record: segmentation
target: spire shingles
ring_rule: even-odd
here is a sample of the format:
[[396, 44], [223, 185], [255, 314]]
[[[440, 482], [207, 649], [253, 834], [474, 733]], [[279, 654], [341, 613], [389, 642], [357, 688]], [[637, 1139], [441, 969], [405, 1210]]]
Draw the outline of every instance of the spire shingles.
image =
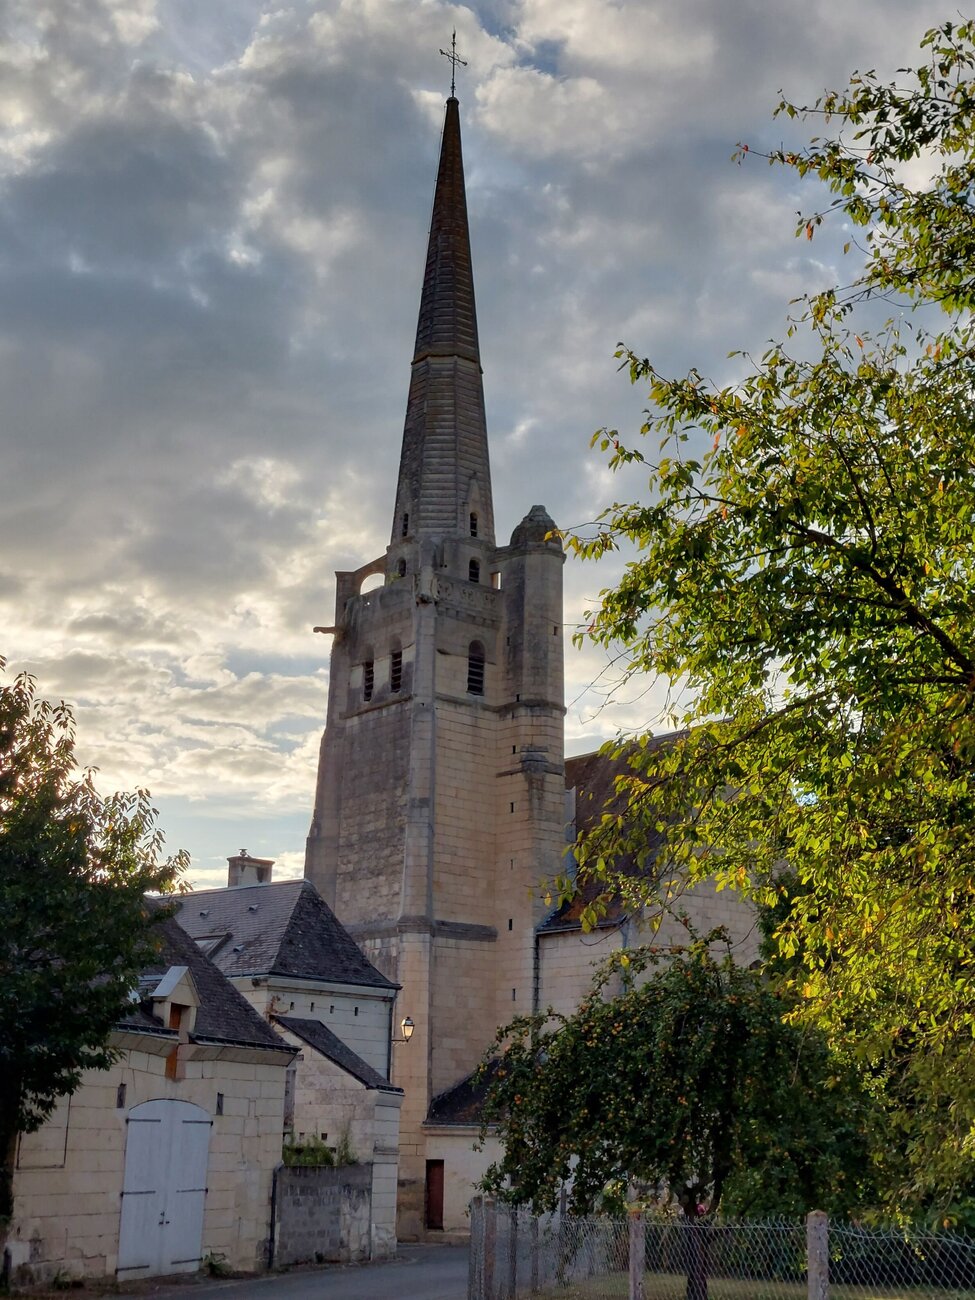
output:
[[458, 101], [451, 96], [447, 105], [419, 314], [401, 458], [392, 539], [395, 544], [405, 535], [414, 539], [468, 535], [469, 512], [477, 511], [479, 537], [493, 541], [493, 513], [461, 143]]

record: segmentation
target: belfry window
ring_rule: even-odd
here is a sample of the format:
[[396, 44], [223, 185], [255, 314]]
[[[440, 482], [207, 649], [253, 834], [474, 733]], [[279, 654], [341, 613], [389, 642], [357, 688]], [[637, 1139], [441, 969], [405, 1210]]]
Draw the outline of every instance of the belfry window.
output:
[[471, 559], [469, 563], [469, 581], [473, 583], [479, 583], [480, 577], [480, 562], [476, 559]]
[[390, 691], [393, 693], [399, 693], [402, 687], [402, 649], [393, 649], [391, 653], [390, 674]]
[[405, 558], [401, 557], [397, 563], [397, 576], [401, 578], [406, 575], [407, 567]]
[[478, 537], [478, 516], [476, 512], [471, 512], [469, 518], [469, 522], [470, 536], [474, 538]]
[[483, 696], [484, 692], [485, 658], [484, 646], [479, 642], [475, 641], [470, 644], [468, 658], [467, 693]]
[[374, 661], [370, 659], [363, 664], [363, 695], [365, 702], [372, 699], [374, 687]]
[[409, 514], [405, 512], [402, 516], [401, 530], [401, 534], [403, 537], [407, 537], [409, 532]]

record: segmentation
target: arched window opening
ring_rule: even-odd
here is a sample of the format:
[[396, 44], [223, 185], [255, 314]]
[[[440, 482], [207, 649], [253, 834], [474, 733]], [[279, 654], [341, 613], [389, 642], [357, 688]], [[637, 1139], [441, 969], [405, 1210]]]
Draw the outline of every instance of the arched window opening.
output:
[[390, 687], [391, 693], [397, 693], [401, 691], [402, 685], [402, 649], [393, 649], [391, 653], [390, 676]]
[[409, 513], [405, 513], [402, 515], [401, 534], [403, 537], [407, 537], [409, 532]]
[[476, 559], [471, 559], [469, 563], [469, 581], [473, 583], [479, 583], [480, 577], [480, 562]]
[[401, 558], [398, 560], [396, 568], [397, 576], [401, 578], [406, 576], [407, 566], [405, 558]]
[[374, 661], [370, 659], [363, 664], [363, 696], [365, 701], [370, 701], [373, 695], [374, 685]]
[[478, 537], [478, 516], [476, 512], [471, 512], [469, 518], [470, 536], [475, 538]]
[[467, 692], [471, 694], [483, 696], [484, 692], [485, 657], [484, 646], [479, 642], [475, 641], [470, 644], [468, 658]]

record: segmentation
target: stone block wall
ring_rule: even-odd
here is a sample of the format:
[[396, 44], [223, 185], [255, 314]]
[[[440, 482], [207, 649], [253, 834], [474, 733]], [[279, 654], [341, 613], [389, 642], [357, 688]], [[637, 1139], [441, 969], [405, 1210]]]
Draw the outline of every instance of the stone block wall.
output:
[[401, 1093], [368, 1088], [332, 1062], [312, 1050], [294, 1035], [282, 1032], [286, 1041], [302, 1049], [295, 1070], [294, 1134], [296, 1142], [317, 1136], [334, 1148], [346, 1136], [358, 1160], [372, 1169], [371, 1258], [382, 1258], [396, 1253], [396, 1189], [399, 1157]]
[[273, 1263], [277, 1269], [305, 1263], [368, 1261], [372, 1252], [371, 1204], [373, 1171], [370, 1163], [343, 1167], [279, 1167], [275, 1172]]
[[[540, 938], [539, 1005], [541, 1010], [550, 1005], [561, 1014], [571, 1015], [588, 992], [598, 966], [624, 945], [654, 944], [662, 948], [686, 946], [689, 934], [673, 914], [666, 914], [657, 929], [628, 923], [625, 931], [619, 927], [584, 933], [580, 929], [543, 933]], [[719, 927], [725, 927], [731, 940], [734, 961], [747, 967], [758, 957], [761, 938], [755, 909], [739, 895], [730, 890], [717, 891], [713, 881], [705, 880], [676, 893], [672, 909], [686, 913], [696, 933], [703, 935]], [[619, 989], [607, 986], [608, 996], [614, 995]], [[641, 978], [650, 978], [652, 969]]]
[[146, 1100], [170, 1098], [193, 1102], [212, 1116], [201, 1254], [220, 1255], [235, 1269], [254, 1270], [266, 1266], [272, 1172], [280, 1157], [287, 1058], [242, 1048], [190, 1047], [183, 1080], [166, 1078], [166, 1056], [171, 1044], [147, 1039], [140, 1050], [125, 1046], [132, 1036], [118, 1035], [114, 1043], [123, 1054], [108, 1071], [88, 1071], [74, 1094], [61, 1102], [48, 1124], [20, 1140], [14, 1184], [15, 1214], [7, 1240], [16, 1277], [42, 1282], [59, 1273], [72, 1278], [112, 1277], [117, 1266], [128, 1112]]

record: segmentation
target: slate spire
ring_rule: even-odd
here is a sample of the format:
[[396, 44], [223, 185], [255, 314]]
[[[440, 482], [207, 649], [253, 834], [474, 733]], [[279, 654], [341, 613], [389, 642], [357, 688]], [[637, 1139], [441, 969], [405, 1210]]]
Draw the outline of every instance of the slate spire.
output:
[[400, 465], [391, 542], [470, 536], [471, 515], [477, 516], [477, 536], [493, 544], [494, 524], [463, 165], [458, 100], [451, 95], [447, 102], [419, 314]]

